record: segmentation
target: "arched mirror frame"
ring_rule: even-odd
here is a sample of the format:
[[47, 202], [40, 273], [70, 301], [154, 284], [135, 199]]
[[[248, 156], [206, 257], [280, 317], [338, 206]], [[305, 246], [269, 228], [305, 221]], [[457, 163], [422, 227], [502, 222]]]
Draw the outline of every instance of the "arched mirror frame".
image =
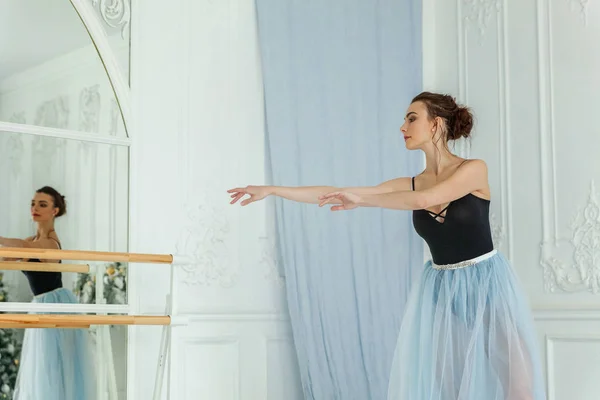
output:
[[[126, 134], [125, 138], [113, 136], [91, 135], [87, 133], [65, 129], [61, 129], [4, 121], [0, 121], [0, 131], [10, 133], [17, 133], [43, 136], [61, 139], [70, 139], [83, 142], [98, 143], [127, 147], [131, 152], [131, 113], [130, 90], [127, 77], [123, 75], [116, 56], [110, 45], [108, 37], [102, 25], [101, 16], [89, 0], [64, 0], [70, 2], [88, 33], [91, 41], [97, 51], [99, 59], [103, 66], [112, 89], [121, 115]], [[125, 304], [108, 305], [115, 314], [128, 314], [132, 313], [131, 286], [127, 286], [127, 299]], [[109, 6], [125, 7], [129, 19], [131, 6], [128, 0], [111, 0]], [[99, 371], [98, 378], [109, 386], [111, 379], [109, 371]], [[131, 346], [127, 344], [127, 374], [128, 378], [131, 371], [131, 363], [132, 355]], [[107, 7], [106, 1], [100, 0], [100, 7]], [[98, 359], [98, 365], [106, 364], [106, 360]], [[127, 385], [127, 398], [131, 392], [129, 383]], [[131, 182], [131, 175], [129, 167], [127, 180]], [[130, 155], [128, 166], [132, 165]], [[130, 238], [130, 231], [126, 236]], [[129, 343], [129, 333], [127, 341]]]
[[[98, 52], [99, 57], [107, 73], [108, 78], [115, 94], [116, 100], [119, 105], [128, 137], [130, 136], [129, 129], [131, 119], [130, 102], [130, 90], [126, 80], [122, 74], [116, 58], [111, 48], [106, 34], [102, 26], [98, 16], [98, 12], [90, 5], [89, 1], [81, 0], [69, 0], [77, 12], [88, 32], [92, 41]], [[128, 7], [128, 0], [112, 0], [112, 3], [120, 7]]]

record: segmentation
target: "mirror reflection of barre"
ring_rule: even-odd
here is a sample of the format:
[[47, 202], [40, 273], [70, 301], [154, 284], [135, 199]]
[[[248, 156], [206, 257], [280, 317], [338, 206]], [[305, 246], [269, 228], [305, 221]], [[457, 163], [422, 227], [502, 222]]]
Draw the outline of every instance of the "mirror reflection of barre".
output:
[[[26, 260], [30, 259], [49, 260], [96, 261], [137, 263], [170, 264], [170, 284], [165, 306], [165, 314], [153, 316], [145, 315], [106, 315], [122, 311], [122, 306], [102, 304], [17, 303], [0, 303], [0, 329], [27, 329], [45, 332], [47, 338], [57, 348], [51, 349], [47, 346], [42, 349], [46, 352], [51, 350], [63, 359], [62, 367], [72, 369], [66, 374], [71, 374], [75, 379], [72, 383], [73, 387], [64, 389], [75, 398], [95, 398], [96, 372], [89, 364], [87, 344], [82, 341], [83, 334], [79, 335], [75, 333], [94, 325], [154, 325], [163, 326], [155, 383], [153, 399], [158, 400], [161, 396], [166, 360], [171, 354], [171, 327], [189, 324], [187, 318], [176, 316], [173, 298], [178, 265], [187, 265], [195, 263], [192, 258], [168, 254], [149, 254], [32, 248], [0, 247], [0, 259], [11, 259]], [[26, 271], [65, 272], [89, 272], [89, 264], [67, 264], [18, 261], [2, 261], [0, 268]], [[21, 357], [35, 357], [36, 360], [21, 359], [22, 364], [30, 362], [37, 363], [41, 354], [25, 353]], [[62, 335], [73, 340], [52, 340]], [[73, 369], [82, 367], [86, 368], [82, 370]], [[23, 313], [6, 313], [17, 311]]]

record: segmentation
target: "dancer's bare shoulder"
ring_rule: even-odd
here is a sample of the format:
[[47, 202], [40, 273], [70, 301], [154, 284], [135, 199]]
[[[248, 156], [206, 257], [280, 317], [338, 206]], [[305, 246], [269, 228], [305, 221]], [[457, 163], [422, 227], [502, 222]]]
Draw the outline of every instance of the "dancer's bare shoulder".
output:
[[470, 194], [488, 201], [491, 199], [491, 192], [488, 179], [488, 170], [487, 163], [482, 159], [463, 159], [456, 172], [460, 169], [466, 174], [479, 183], [478, 187], [481, 187]]
[[474, 189], [469, 193], [489, 201], [491, 196], [488, 179], [488, 170], [486, 162], [481, 159], [470, 159], [458, 158], [456, 162], [441, 173], [437, 175], [431, 171], [426, 169], [421, 173], [415, 177], [415, 186], [416, 190], [427, 190], [435, 187], [441, 185], [447, 186], [446, 183], [456, 185], [468, 182], [468, 186]]

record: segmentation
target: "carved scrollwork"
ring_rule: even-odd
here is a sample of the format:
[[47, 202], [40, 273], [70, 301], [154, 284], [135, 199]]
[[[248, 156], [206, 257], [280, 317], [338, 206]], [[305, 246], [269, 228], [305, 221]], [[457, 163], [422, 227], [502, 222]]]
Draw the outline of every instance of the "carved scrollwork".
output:
[[121, 32], [122, 38], [125, 38], [127, 29], [130, 23], [131, 13], [129, 0], [92, 0], [93, 7], [98, 7], [98, 10], [102, 18], [107, 25], [113, 28], [121, 28]]
[[501, 9], [501, 0], [463, 0], [464, 8], [464, 20], [467, 25], [470, 24], [477, 28], [481, 40], [484, 37], [490, 21], [493, 15], [497, 14]]
[[[570, 224], [571, 234], [568, 240], [557, 240], [553, 243], [546, 242], [542, 243], [542, 254], [541, 263], [543, 268], [545, 285], [546, 290], [552, 292], [560, 291], [567, 292], [581, 292], [586, 291], [596, 294], [600, 293], [600, 205], [598, 201], [594, 182], [592, 180], [587, 204], [577, 212]], [[567, 253], [564, 248], [567, 243], [571, 250]], [[572, 262], [564, 261], [568, 256], [572, 256]]]

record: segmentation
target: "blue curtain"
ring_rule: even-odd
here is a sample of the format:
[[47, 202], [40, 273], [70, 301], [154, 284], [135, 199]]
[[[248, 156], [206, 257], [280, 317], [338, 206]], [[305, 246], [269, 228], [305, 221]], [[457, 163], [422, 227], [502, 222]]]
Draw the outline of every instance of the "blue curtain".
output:
[[[289, 186], [321, 185], [344, 186], [374, 185], [391, 178], [414, 175], [422, 165], [421, 154], [406, 151], [399, 128], [410, 99], [421, 90], [421, 2], [410, 0], [256, 0], [258, 26], [265, 96], [267, 161], [271, 184]], [[286, 279], [287, 299], [305, 399], [385, 399], [390, 367], [405, 303], [411, 282], [422, 266], [423, 252], [422, 242], [413, 231], [410, 212], [375, 209], [363, 209], [334, 213], [325, 208], [277, 199], [274, 204], [278, 248]]]

